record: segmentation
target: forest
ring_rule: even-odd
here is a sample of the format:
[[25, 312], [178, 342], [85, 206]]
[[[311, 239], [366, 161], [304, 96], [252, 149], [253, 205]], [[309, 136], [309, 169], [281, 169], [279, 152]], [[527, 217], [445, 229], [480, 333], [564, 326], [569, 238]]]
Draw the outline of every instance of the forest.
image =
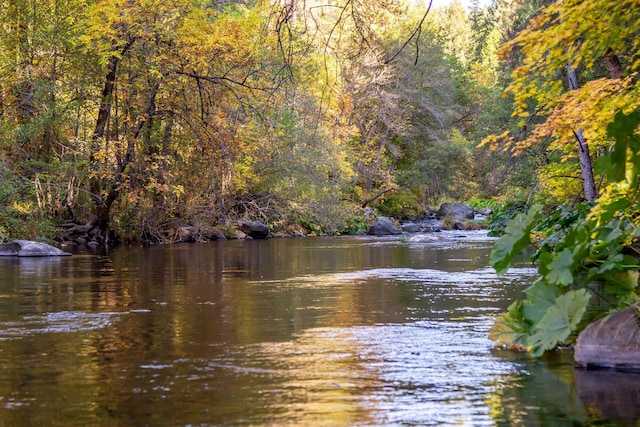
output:
[[[230, 234], [238, 219], [261, 220], [278, 232], [293, 227], [310, 234], [353, 232], [366, 227], [363, 206], [393, 218], [420, 214], [443, 201], [467, 201], [496, 208], [539, 199], [551, 204], [584, 199], [573, 138], [539, 135], [562, 128], [561, 122], [603, 107], [594, 99], [583, 111], [568, 111], [557, 119], [549, 113], [562, 104], [563, 78], [553, 76], [552, 65], [539, 65], [540, 90], [535, 93], [521, 77], [524, 57], [516, 37], [538, 14], [545, 1], [499, 1], [486, 8], [475, 2], [469, 10], [457, 1], [445, 8], [387, 0], [310, 2], [162, 1], [14, 0], [0, 3], [3, 30], [0, 40], [0, 173], [0, 238], [50, 239], [60, 235], [60, 226], [73, 223], [85, 225], [88, 240], [102, 244], [119, 242], [172, 242], [179, 227], [188, 225], [204, 238], [214, 229]], [[597, 86], [578, 92], [606, 94], [622, 84], [631, 91], [636, 49], [612, 47], [625, 66], [624, 78], [609, 79], [601, 60], [577, 65], [581, 80]], [[608, 118], [604, 117], [584, 130], [588, 139]]]

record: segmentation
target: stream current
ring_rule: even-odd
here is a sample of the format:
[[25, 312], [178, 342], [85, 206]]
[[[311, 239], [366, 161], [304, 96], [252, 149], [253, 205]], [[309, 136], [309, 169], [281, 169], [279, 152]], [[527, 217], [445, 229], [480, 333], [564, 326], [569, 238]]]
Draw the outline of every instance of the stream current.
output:
[[171, 245], [143, 248], [122, 246], [104, 253], [78, 252], [71, 257], [40, 259], [0, 259], [0, 426], [56, 425], [179, 426], [409, 426], [521, 426], [640, 425], [640, 375], [573, 369], [571, 350], [551, 352], [541, 360], [494, 347], [487, 334], [496, 317], [535, 280], [536, 271], [524, 260], [499, 277], [487, 263], [493, 240], [483, 232], [444, 232], [425, 239], [356, 237], [279, 239]]

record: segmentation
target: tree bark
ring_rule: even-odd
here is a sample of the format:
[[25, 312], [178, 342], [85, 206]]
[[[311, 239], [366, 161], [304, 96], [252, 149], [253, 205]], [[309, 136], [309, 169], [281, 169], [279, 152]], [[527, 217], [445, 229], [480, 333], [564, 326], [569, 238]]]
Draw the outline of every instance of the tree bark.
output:
[[106, 196], [103, 193], [105, 185], [101, 176], [95, 155], [99, 149], [102, 141], [106, 135], [107, 124], [110, 117], [119, 59], [133, 44], [133, 40], [126, 43], [122, 48], [119, 55], [114, 55], [110, 57], [107, 65], [107, 71], [101, 96], [101, 100], [95, 129], [92, 138], [92, 144], [89, 159], [94, 171], [90, 184], [90, 192], [94, 207], [93, 214], [97, 219], [95, 225], [104, 243], [108, 243], [108, 231], [110, 219], [110, 209], [118, 194], [117, 189], [115, 185], [110, 186]]
[[101, 96], [101, 101], [96, 122], [96, 125], [92, 139], [92, 145], [89, 159], [94, 171], [91, 179], [90, 188], [90, 192], [94, 207], [93, 212], [95, 216], [96, 220], [93, 224], [100, 230], [100, 234], [106, 239], [108, 235], [108, 229], [110, 217], [110, 206], [107, 202], [102, 193], [103, 189], [103, 183], [99, 171], [99, 167], [95, 155], [99, 148], [102, 140], [105, 136], [106, 126], [108, 122], [110, 114], [119, 58], [115, 55], [109, 58], [105, 80]]
[[[593, 168], [588, 146], [586, 139], [584, 138], [582, 129], [579, 129], [574, 132], [578, 145], [579, 162], [582, 176], [584, 196], [587, 201], [595, 201], [597, 197], [597, 193], [593, 173]], [[570, 90], [577, 90], [579, 87], [576, 71], [571, 66], [567, 66], [566, 69]]]
[[609, 74], [612, 79], [618, 79], [622, 78], [623, 74], [623, 68], [621, 63], [617, 55], [613, 53], [610, 49], [603, 58], [603, 62], [609, 73]]

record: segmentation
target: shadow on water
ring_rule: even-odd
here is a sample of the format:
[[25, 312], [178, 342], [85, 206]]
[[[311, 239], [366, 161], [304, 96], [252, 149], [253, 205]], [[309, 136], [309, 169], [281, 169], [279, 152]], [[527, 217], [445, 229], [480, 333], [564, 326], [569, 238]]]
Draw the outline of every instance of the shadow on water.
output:
[[497, 349], [492, 352], [497, 356], [518, 366], [519, 374], [510, 385], [501, 390], [495, 403], [495, 410], [497, 425], [524, 425], [555, 426], [572, 425], [589, 426], [596, 425], [619, 426], [637, 426], [640, 421], [640, 374], [607, 370], [587, 370], [574, 367], [572, 351], [562, 350], [548, 353], [540, 360], [531, 358], [527, 355]]
[[493, 349], [487, 335], [496, 314], [503, 311], [534, 280], [535, 270], [524, 261], [500, 277], [487, 264], [492, 241], [481, 233], [453, 233], [419, 241], [378, 238], [317, 238], [160, 246], [143, 249], [122, 247], [106, 253], [79, 253], [64, 259], [0, 260], [0, 425], [408, 425], [528, 426], [589, 425], [637, 425], [639, 419], [638, 374], [574, 370], [570, 350], [553, 353], [538, 361], [521, 354]]

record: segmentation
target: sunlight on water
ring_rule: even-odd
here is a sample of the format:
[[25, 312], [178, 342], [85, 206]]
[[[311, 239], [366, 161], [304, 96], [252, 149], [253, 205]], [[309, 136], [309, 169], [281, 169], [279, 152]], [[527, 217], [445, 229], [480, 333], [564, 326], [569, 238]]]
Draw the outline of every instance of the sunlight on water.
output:
[[[515, 371], [514, 367], [491, 355], [489, 351], [491, 344], [485, 336], [491, 322], [489, 318], [479, 317], [473, 320], [474, 324], [451, 322], [419, 322], [409, 325], [381, 325], [366, 327], [309, 330], [290, 343], [273, 343], [247, 349], [268, 365], [279, 367], [272, 373], [282, 394], [282, 411], [303, 423], [312, 422], [321, 414], [328, 423], [337, 425], [343, 420], [358, 417], [359, 412], [366, 412], [372, 425], [386, 425], [398, 423], [414, 425], [430, 425], [463, 423], [467, 425], [492, 425], [492, 420], [485, 402], [486, 395], [497, 391], [504, 379]], [[338, 411], [337, 407], [325, 403], [344, 400], [344, 396], [350, 396], [351, 405]], [[312, 400], [305, 396], [311, 390], [313, 394]], [[309, 420], [302, 414], [313, 414]]]
[[63, 311], [39, 315], [23, 316], [20, 320], [4, 322], [0, 322], [0, 341], [5, 340], [22, 338], [29, 335], [56, 333], [71, 333], [91, 331], [112, 326], [114, 322], [120, 319], [120, 313], [87, 313]]

